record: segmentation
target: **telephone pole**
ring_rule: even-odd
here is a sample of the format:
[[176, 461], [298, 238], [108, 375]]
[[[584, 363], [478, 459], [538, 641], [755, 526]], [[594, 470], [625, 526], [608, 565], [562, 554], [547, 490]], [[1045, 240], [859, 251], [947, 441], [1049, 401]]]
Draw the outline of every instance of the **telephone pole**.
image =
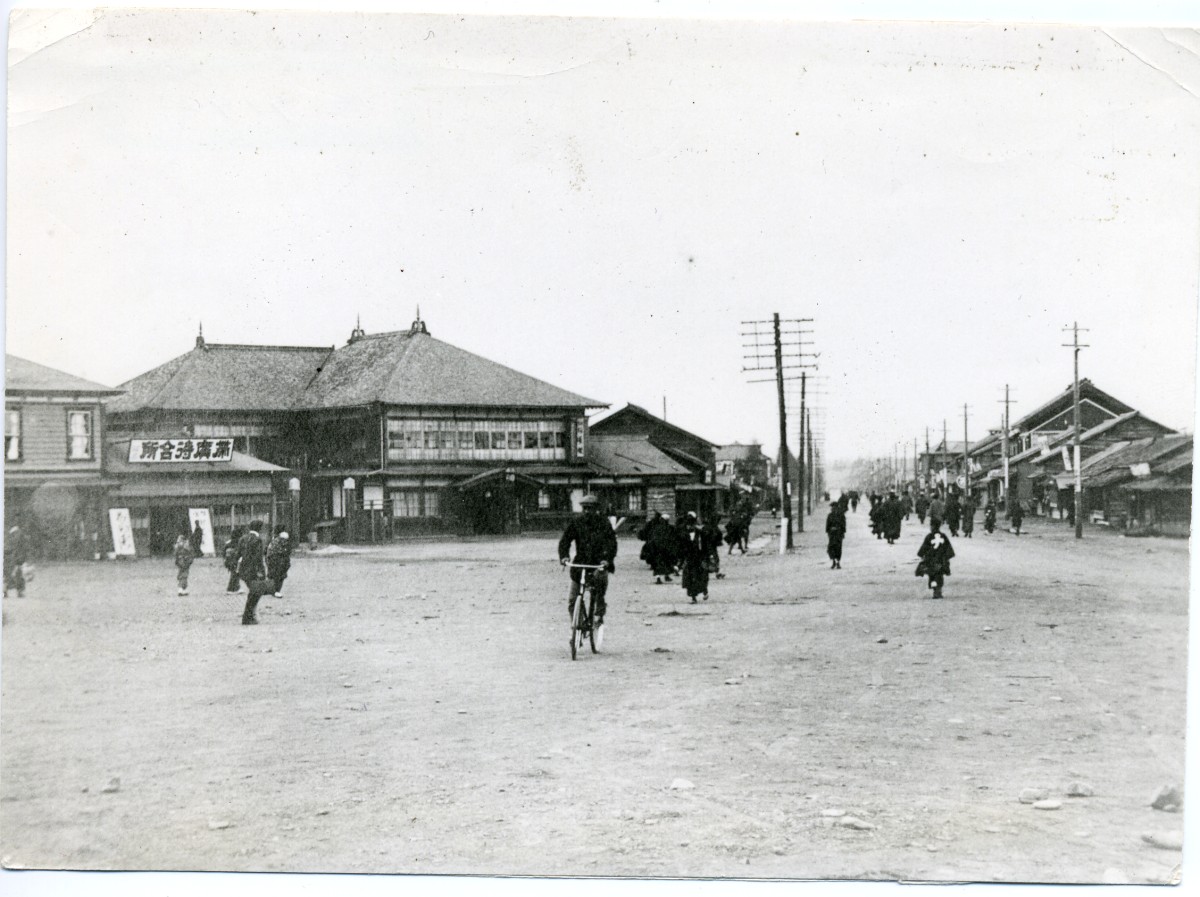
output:
[[1075, 321], [1071, 327], [1064, 327], [1063, 331], [1070, 330], [1073, 334], [1073, 344], [1063, 344], [1064, 347], [1073, 348], [1074, 362], [1073, 401], [1073, 459], [1075, 515], [1075, 539], [1083, 539], [1083, 495], [1081, 475], [1081, 449], [1080, 438], [1081, 434], [1079, 384], [1079, 350], [1088, 346], [1079, 344], [1079, 333], [1081, 329], [1086, 332], [1088, 328], [1080, 328]]
[[[810, 333], [801, 327], [801, 323], [811, 323], [811, 319], [793, 319], [782, 322], [778, 313], [773, 313], [771, 321], [742, 321], [742, 333], [745, 365], [742, 372], [774, 370], [774, 378], [749, 382], [775, 382], [777, 388], [780, 442], [779, 484], [782, 521], [780, 540], [781, 553], [794, 550], [792, 522], [791, 484], [788, 457], [786, 404], [784, 382], [794, 377], [784, 374], [785, 370], [800, 369], [814, 366], [803, 362], [805, 355], [816, 357], [804, 351], [803, 347], [812, 343], [803, 339], [803, 335]], [[784, 329], [782, 324], [796, 325], [794, 329]], [[798, 363], [784, 365], [785, 360]]]
[[947, 461], [948, 439], [948, 430], [946, 418], [943, 422], [943, 438], [941, 455], [942, 459], [943, 482], [945, 494], [948, 498], [949, 492], [948, 465]]
[[801, 370], [801, 377], [800, 440], [799, 444], [798, 461], [799, 468], [797, 481], [800, 489], [797, 506], [798, 510], [798, 523], [797, 532], [804, 533], [804, 506], [805, 494], [808, 490], [805, 472], [805, 456], [804, 448], [807, 434], [806, 393], [807, 371]]
[[1010, 404], [1009, 385], [1005, 384], [1004, 412], [1001, 441], [1002, 449], [1003, 483], [1005, 507], [1008, 509], [1010, 484], [1009, 479], [1009, 445], [1010, 423], [1009, 410]]

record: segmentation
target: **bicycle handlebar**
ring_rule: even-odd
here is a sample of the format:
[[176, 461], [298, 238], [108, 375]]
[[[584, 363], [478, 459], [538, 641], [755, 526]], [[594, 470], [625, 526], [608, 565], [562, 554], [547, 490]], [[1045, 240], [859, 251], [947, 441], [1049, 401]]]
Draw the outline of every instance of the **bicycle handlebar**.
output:
[[564, 566], [568, 568], [587, 569], [597, 570], [604, 569], [606, 565], [602, 564], [597, 565], [575, 564], [567, 564], [562, 566]]

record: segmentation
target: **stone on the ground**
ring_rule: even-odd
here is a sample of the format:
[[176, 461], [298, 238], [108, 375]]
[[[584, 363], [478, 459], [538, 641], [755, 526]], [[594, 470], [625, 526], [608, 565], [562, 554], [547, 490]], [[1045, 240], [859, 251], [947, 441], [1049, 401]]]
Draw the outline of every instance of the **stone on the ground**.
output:
[[863, 831], [873, 830], [875, 825], [853, 816], [845, 816], [837, 820], [835, 824], [840, 826]]
[[692, 789], [696, 786], [691, 781], [681, 778], [676, 778], [671, 783], [669, 787], [670, 790], [687, 790]]
[[723, 684], [730, 685], [737, 685], [741, 684], [741, 680], [736, 678], [732, 679], [726, 679]]
[[232, 824], [230, 821], [211, 821], [207, 824], [210, 830], [221, 830], [229, 828]]
[[1032, 804], [1033, 808], [1041, 810], [1056, 810], [1061, 809], [1062, 805], [1061, 801], [1050, 799], [1036, 801]]
[[1161, 832], [1144, 833], [1142, 836], [1142, 841], [1151, 846], [1162, 849], [1173, 850], [1182, 850], [1183, 846], [1183, 831], [1165, 831]]
[[110, 780], [108, 784], [101, 789], [102, 793], [114, 793], [120, 790], [120, 777], [115, 777]]
[[1183, 807], [1183, 790], [1179, 785], [1169, 784], [1159, 789], [1152, 798], [1151, 807], [1158, 810], [1171, 811], [1177, 811]]
[[1025, 788], [1020, 793], [1018, 798], [1021, 803], [1026, 804], [1032, 804], [1040, 800], [1047, 799], [1049, 795], [1047, 790], [1043, 788]]
[[835, 808], [830, 808], [821, 811], [821, 815], [825, 817], [837, 818], [846, 816], [846, 812], [844, 810]]
[[1095, 792], [1094, 788], [1088, 783], [1081, 781], [1073, 781], [1067, 786], [1066, 793], [1068, 797], [1089, 797], [1094, 796]]

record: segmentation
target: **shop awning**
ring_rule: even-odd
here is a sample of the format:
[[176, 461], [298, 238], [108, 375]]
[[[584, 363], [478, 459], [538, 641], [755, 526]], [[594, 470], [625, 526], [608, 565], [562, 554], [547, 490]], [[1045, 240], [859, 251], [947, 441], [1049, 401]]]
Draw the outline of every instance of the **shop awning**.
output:
[[205, 497], [272, 496], [273, 490], [269, 476], [212, 476], [128, 479], [123, 481], [112, 500], [140, 498], [185, 498], [193, 500]]
[[1166, 476], [1153, 476], [1148, 478], [1140, 479], [1120, 485], [1118, 489], [1139, 492], [1163, 491], [1178, 492], [1189, 492], [1192, 488], [1191, 483], [1182, 481]]

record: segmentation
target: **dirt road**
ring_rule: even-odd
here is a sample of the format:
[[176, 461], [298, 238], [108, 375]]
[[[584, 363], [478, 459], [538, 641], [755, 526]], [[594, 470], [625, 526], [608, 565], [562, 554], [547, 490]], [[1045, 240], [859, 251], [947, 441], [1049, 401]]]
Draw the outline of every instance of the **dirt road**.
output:
[[[1064, 526], [961, 540], [944, 601], [932, 601], [912, 572], [921, 532], [914, 518], [895, 547], [873, 539], [862, 508], [850, 517], [843, 571], [829, 571], [815, 516], [796, 554], [780, 558], [762, 536], [751, 555], [729, 557], [707, 603], [690, 605], [678, 585], [657, 585], [636, 558], [639, 542], [622, 540], [603, 654], [569, 661], [564, 577], [549, 539], [407, 544], [346, 554], [297, 556], [284, 600], [265, 600], [259, 627], [239, 626], [241, 598], [227, 596], [217, 560], [196, 563], [190, 597], [177, 598], [169, 560], [42, 567], [28, 597], [4, 602], [0, 814], [4, 865], [39, 868], [245, 870], [1082, 882], [1171, 880], [1182, 854], [1143, 843], [1142, 833], [1181, 830], [1182, 816], [1149, 808], [1154, 790], [1184, 777], [1187, 543], [1093, 535], [1077, 544]], [[1043, 789], [1054, 810], [1019, 802], [1024, 789]], [[1075, 781], [1092, 796], [1066, 796]]]

